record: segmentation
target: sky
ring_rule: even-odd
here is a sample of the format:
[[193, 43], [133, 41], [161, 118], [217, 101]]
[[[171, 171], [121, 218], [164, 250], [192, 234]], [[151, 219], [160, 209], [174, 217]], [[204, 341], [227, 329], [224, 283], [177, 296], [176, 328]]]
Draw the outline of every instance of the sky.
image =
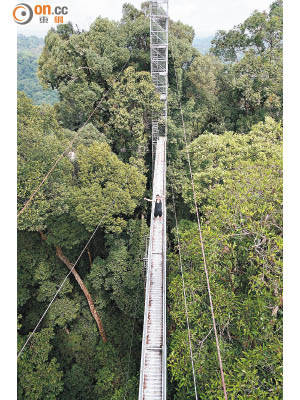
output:
[[[256, 9], [260, 11], [267, 10], [272, 2], [272, 0], [188, 0], [169, 0], [169, 15], [175, 21], [179, 20], [193, 27], [197, 36], [204, 37], [212, 35], [219, 29], [230, 30], [233, 26], [242, 22]], [[69, 12], [64, 22], [70, 20], [80, 28], [87, 30], [89, 26], [97, 16], [105, 17], [115, 20], [119, 20], [122, 16], [122, 5], [126, 0], [45, 0], [45, 2], [27, 0], [26, 3], [31, 6], [38, 4], [49, 4], [53, 6], [60, 5], [68, 6]], [[29, 35], [45, 36], [49, 28], [53, 25], [53, 17], [49, 19], [49, 23], [40, 23], [39, 17], [34, 16], [31, 22], [26, 25], [18, 25], [18, 33]], [[130, 3], [139, 8], [143, 1], [139, 0], [127, 0]], [[12, 9], [18, 2], [14, 0], [10, 0], [12, 4]]]

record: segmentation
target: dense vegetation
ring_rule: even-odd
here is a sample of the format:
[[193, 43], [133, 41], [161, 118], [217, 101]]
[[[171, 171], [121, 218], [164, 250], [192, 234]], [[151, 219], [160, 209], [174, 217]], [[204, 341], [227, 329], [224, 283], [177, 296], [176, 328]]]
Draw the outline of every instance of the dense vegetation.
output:
[[[34, 36], [25, 36], [21, 34], [18, 34], [17, 51], [17, 80], [18, 84], [17, 86], [19, 91], [23, 91], [28, 97], [32, 99], [34, 104], [39, 105], [44, 103], [53, 105], [55, 103], [59, 100], [57, 92], [54, 90], [43, 88], [37, 77], [38, 63], [38, 59], [42, 51], [44, 44], [44, 39]], [[198, 49], [201, 53], [205, 54], [208, 53], [211, 43], [213, 37], [201, 38], [196, 37], [193, 42], [193, 46]]]
[[[18, 398], [34, 400], [43, 399], [137, 399], [144, 299], [143, 261], [149, 211], [142, 197], [151, 195], [151, 114], [162, 107], [150, 77], [148, 3], [143, 3], [141, 11], [128, 4], [123, 5], [123, 19], [117, 23], [98, 17], [87, 32], [74, 31], [72, 24], [62, 25], [48, 32], [39, 61], [38, 74], [42, 84], [58, 91], [60, 101], [53, 105], [36, 105], [21, 91], [18, 97], [18, 205], [19, 211], [44, 175], [94, 110], [89, 122], [80, 132], [72, 147], [76, 157], [73, 161], [64, 156], [33, 202], [18, 219], [18, 350], [22, 346], [98, 223], [99, 229], [76, 267], [77, 276], [71, 275], [47, 314], [31, 343], [27, 346], [18, 361]], [[168, 194], [174, 186], [178, 217], [199, 399], [223, 399], [196, 222], [176, 90], [176, 69], [187, 130], [198, 205], [201, 213], [204, 239], [229, 399], [282, 399], [282, 55], [282, 0], [276, 0], [265, 13], [255, 12], [245, 21], [228, 32], [220, 31], [216, 34], [209, 54], [203, 55], [191, 45], [195, 36], [192, 28], [179, 22], [170, 21], [169, 79]], [[168, 399], [194, 399], [193, 383], [185, 319], [172, 198], [168, 195]]]
[[27, 37], [19, 33], [17, 44], [17, 87], [19, 91], [23, 91], [28, 97], [32, 99], [34, 104], [39, 105], [43, 103], [54, 104], [58, 99], [57, 93], [55, 91], [43, 88], [40, 83], [37, 76], [38, 62], [38, 58], [42, 51], [44, 44], [44, 40], [34, 36]]

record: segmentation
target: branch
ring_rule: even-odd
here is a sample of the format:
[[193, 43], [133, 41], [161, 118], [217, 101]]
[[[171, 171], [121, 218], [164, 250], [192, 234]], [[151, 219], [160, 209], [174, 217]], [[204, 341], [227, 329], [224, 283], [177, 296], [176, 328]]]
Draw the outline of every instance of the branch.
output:
[[[101, 337], [106, 344], [107, 340], [101, 319], [97, 312], [91, 296], [79, 275], [73, 266], [74, 266], [63, 253], [62, 249], [58, 246], [55, 246], [56, 250], [56, 254], [59, 259], [67, 266], [69, 270], [71, 270], [77, 282], [81, 288], [88, 302], [90, 310], [92, 315], [96, 321]], [[46, 240], [47, 238], [45, 234], [43, 232], [39, 231], [39, 232], [41, 236], [42, 240]]]
[[92, 260], [91, 253], [88, 247], [87, 246], [87, 251], [89, 259], [90, 267], [92, 267]]

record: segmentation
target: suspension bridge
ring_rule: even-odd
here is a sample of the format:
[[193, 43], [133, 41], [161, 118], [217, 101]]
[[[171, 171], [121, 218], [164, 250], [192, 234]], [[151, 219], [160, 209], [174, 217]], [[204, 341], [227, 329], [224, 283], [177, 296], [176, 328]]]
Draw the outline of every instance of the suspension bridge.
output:
[[[152, 200], [159, 194], [162, 200], [162, 218], [154, 218], [155, 202], [152, 202], [150, 231], [146, 261], [146, 283], [143, 332], [141, 356], [138, 400], [167, 400], [167, 357], [166, 332], [166, 199], [167, 119], [168, 99], [168, 0], [156, 0], [150, 2], [150, 41], [151, 63], [151, 76], [162, 103], [162, 113], [152, 115], [152, 163], [153, 167]], [[227, 400], [226, 388], [215, 320], [202, 236], [189, 153], [183, 113], [179, 92], [179, 88], [173, 51], [171, 47], [175, 69], [175, 74], [177, 86], [178, 104], [181, 116], [192, 188], [194, 197], [194, 202], [199, 231], [199, 241], [204, 262], [204, 270], [206, 275], [208, 292], [215, 336], [224, 397]], [[178, 244], [180, 269], [181, 271], [188, 337], [196, 400], [198, 399], [195, 367], [193, 357], [192, 344], [182, 263], [174, 197], [173, 202]], [[39, 326], [45, 315], [56, 298], [68, 277], [77, 264], [86, 248], [94, 236], [102, 221], [101, 220], [72, 268], [61, 284], [33, 331], [29, 336], [18, 355], [19, 357]], [[66, 155], [82, 128], [81, 128], [70, 144], [58, 158], [18, 214], [18, 216], [24, 212], [61, 159]], [[104, 95], [83, 126], [85, 126], [103, 100]], [[127, 66], [128, 60], [122, 70]]]
[[154, 198], [158, 193], [162, 198], [162, 206], [163, 214], [162, 221], [154, 216], [154, 203], [152, 203], [150, 234], [148, 252], [143, 335], [141, 359], [139, 393], [139, 400], [159, 400], [166, 399], [166, 383], [167, 379], [166, 366], [166, 209], [165, 205], [166, 185], [167, 112], [168, 70], [168, 0], [151, 1], [150, 8], [150, 35], [151, 69], [152, 80], [163, 104], [163, 112], [159, 115], [152, 115], [152, 156], [154, 164], [152, 189]]

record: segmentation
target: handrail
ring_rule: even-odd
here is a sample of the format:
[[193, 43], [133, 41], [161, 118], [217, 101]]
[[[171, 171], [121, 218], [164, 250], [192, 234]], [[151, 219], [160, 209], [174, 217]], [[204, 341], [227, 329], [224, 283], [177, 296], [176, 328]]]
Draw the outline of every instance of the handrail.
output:
[[146, 333], [147, 333], [145, 328], [147, 325], [148, 308], [150, 291], [149, 289], [150, 285], [150, 278], [149, 280], [151, 266], [152, 254], [153, 229], [154, 211], [155, 205], [152, 201], [151, 218], [150, 229], [150, 233], [148, 249], [148, 259], [147, 263], [146, 284], [145, 302], [144, 315], [144, 324], [142, 344], [141, 360], [140, 371], [139, 394], [139, 400], [142, 400], [142, 395], [143, 391], [142, 388], [144, 380], [144, 362], [145, 358], [146, 338]]
[[167, 143], [165, 139], [164, 150], [164, 171], [163, 178], [164, 176], [163, 189], [164, 197], [165, 195], [163, 206], [164, 204], [163, 211], [164, 231], [163, 236], [164, 234], [163, 249], [163, 335], [162, 358], [162, 399], [167, 399], [167, 354], [166, 331], [166, 293], [167, 289], [166, 282], [166, 264], [167, 248], [166, 244], [167, 240], [166, 231], [166, 216], [167, 212], [166, 207], [166, 143]]
[[[145, 379], [144, 375], [145, 371], [145, 354], [147, 346], [146, 342], [148, 331], [148, 322], [150, 287], [150, 280], [152, 264], [152, 255], [154, 220], [154, 213], [155, 203], [152, 201], [150, 235], [148, 251], [147, 271], [146, 278], [146, 288], [144, 314], [144, 324], [142, 346], [140, 371], [139, 392], [139, 400], [143, 400], [144, 389], [143, 386]], [[163, 202], [163, 246], [162, 250], [163, 254], [162, 266], [163, 270], [163, 280], [162, 284], [163, 288], [162, 303], [162, 343], [161, 347], [162, 359], [162, 366], [161, 370], [162, 376], [162, 400], [166, 400], [167, 374], [166, 360], [167, 356], [166, 341], [166, 201], [164, 197]], [[163, 172], [162, 176], [163, 182], [163, 194], [165, 197], [166, 189], [166, 139], [159, 139], [164, 140], [163, 155], [164, 160], [163, 163]], [[156, 180], [157, 177], [154, 173], [152, 198], [154, 198], [157, 192], [158, 192], [157, 187], [158, 182]], [[158, 171], [158, 164], [161, 160], [156, 154], [155, 161], [155, 167], [154, 171]]]
[[[148, 309], [150, 290], [150, 278], [149, 280], [151, 270], [152, 258], [152, 244], [153, 240], [154, 214], [155, 203], [152, 202], [151, 214], [150, 231], [150, 235], [148, 249], [147, 273], [146, 276], [146, 293], [145, 297], [144, 320], [143, 338], [142, 343], [141, 364], [140, 371], [139, 394], [139, 400], [142, 400], [143, 388], [142, 386], [144, 381], [144, 371], [145, 351], [146, 345], [147, 323]], [[152, 186], [153, 190], [152, 197], [153, 199], [154, 193], [154, 176]], [[157, 158], [156, 156], [155, 165], [157, 162]], [[156, 164], [155, 167], [156, 169]]]

